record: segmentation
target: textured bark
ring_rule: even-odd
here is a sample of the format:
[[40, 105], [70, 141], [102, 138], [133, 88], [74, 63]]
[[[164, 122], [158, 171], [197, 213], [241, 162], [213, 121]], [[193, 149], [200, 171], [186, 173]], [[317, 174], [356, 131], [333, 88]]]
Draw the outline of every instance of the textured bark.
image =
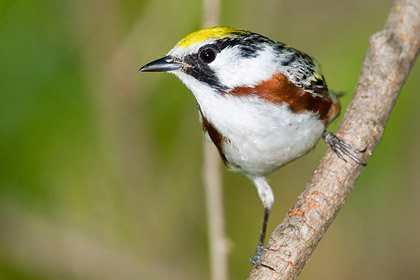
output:
[[[362, 160], [367, 161], [382, 138], [385, 126], [402, 87], [412, 67], [419, 52], [420, 40], [420, 0], [398, 0], [394, 3], [383, 30], [373, 35], [370, 39], [370, 45], [363, 64], [362, 71], [353, 99], [348, 107], [337, 132], [337, 136], [356, 147], [366, 147], [366, 153], [359, 155]], [[309, 259], [317, 245], [343, 205], [353, 186], [364, 167], [350, 160], [346, 162], [338, 158], [332, 151], [328, 150], [304, 191], [298, 198], [296, 203], [282, 223], [275, 229], [268, 243], [268, 249], [263, 255], [261, 260], [264, 265], [253, 269], [248, 279], [295, 279]]]
[[[210, 280], [228, 280], [228, 258], [229, 248], [225, 230], [225, 225], [223, 203], [222, 178], [220, 168], [220, 160], [219, 155], [213, 144], [208, 141], [204, 143], [204, 150], [203, 179], [205, 192], [208, 224], [209, 232], [210, 272]], [[203, 12], [204, 16], [203, 23], [203, 27], [217, 26], [219, 21], [219, 14], [220, 0], [203, 0]], [[218, 142], [213, 140], [216, 144]], [[212, 134], [208, 131], [210, 135]]]

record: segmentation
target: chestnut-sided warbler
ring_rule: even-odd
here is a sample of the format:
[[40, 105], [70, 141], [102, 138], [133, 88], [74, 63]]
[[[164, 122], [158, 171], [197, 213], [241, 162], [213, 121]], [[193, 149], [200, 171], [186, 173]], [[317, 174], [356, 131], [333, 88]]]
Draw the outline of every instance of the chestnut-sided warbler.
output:
[[259, 260], [263, 251], [268, 217], [274, 201], [272, 191], [264, 176], [281, 166], [306, 154], [313, 148], [321, 137], [338, 156], [344, 160], [343, 153], [359, 164], [364, 164], [353, 154], [362, 152], [343, 141], [324, 128], [339, 114], [340, 106], [336, 96], [328, 89], [319, 64], [315, 59], [289, 46], [252, 32], [230, 27], [212, 27], [199, 30], [186, 36], [173, 47], [166, 56], [142, 67], [139, 72], [170, 72], [177, 76], [193, 93], [198, 103], [199, 118], [206, 136], [214, 142], [223, 161], [230, 170], [242, 173], [253, 181], [265, 209], [263, 224], [255, 256], [250, 261], [255, 265], [261, 264]]

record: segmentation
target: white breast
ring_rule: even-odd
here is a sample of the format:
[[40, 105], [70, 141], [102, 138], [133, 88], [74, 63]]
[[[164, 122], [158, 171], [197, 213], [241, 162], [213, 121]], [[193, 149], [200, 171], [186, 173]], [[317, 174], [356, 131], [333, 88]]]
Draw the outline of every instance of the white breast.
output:
[[191, 90], [195, 96], [203, 114], [208, 120], [227, 140], [222, 147], [227, 158], [229, 167], [233, 170], [242, 172], [249, 176], [260, 176], [271, 172], [281, 166], [307, 153], [317, 143], [325, 128], [323, 122], [311, 112], [297, 114], [290, 111], [287, 105], [273, 104], [256, 96], [240, 97], [219, 94], [209, 87], [203, 87], [203, 84], [183, 74], [178, 75]]

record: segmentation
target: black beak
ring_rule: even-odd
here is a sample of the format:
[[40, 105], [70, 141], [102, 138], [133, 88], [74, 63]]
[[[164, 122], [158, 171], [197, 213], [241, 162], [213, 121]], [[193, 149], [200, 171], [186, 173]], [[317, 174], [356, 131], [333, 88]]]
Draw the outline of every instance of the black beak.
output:
[[164, 57], [149, 63], [144, 66], [140, 68], [139, 72], [164, 72], [177, 70], [181, 68], [183, 64], [180, 62], [175, 61], [172, 56], [167, 56], [165, 57]]

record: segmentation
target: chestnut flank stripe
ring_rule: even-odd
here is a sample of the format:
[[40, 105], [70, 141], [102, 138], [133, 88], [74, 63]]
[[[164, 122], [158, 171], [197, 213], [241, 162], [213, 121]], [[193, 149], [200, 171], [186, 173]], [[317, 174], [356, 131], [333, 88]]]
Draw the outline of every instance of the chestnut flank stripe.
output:
[[199, 113], [200, 113], [202, 122], [203, 130], [208, 133], [209, 136], [217, 148], [222, 159], [225, 164], [227, 164], [227, 159], [223, 151], [223, 144], [226, 140], [219, 132], [207, 119], [203, 114], [200, 107], [198, 105]]
[[255, 95], [270, 102], [281, 104], [286, 103], [294, 113], [302, 113], [307, 111], [311, 111], [319, 115], [320, 118], [324, 123], [326, 127], [336, 116], [339, 113], [340, 107], [339, 103], [332, 100], [328, 94], [321, 97], [305, 91], [288, 80], [288, 78], [283, 74], [279, 73], [273, 75], [271, 79], [264, 81], [253, 87], [237, 87], [228, 92], [223, 93], [227, 94], [240, 97], [240, 96]]

